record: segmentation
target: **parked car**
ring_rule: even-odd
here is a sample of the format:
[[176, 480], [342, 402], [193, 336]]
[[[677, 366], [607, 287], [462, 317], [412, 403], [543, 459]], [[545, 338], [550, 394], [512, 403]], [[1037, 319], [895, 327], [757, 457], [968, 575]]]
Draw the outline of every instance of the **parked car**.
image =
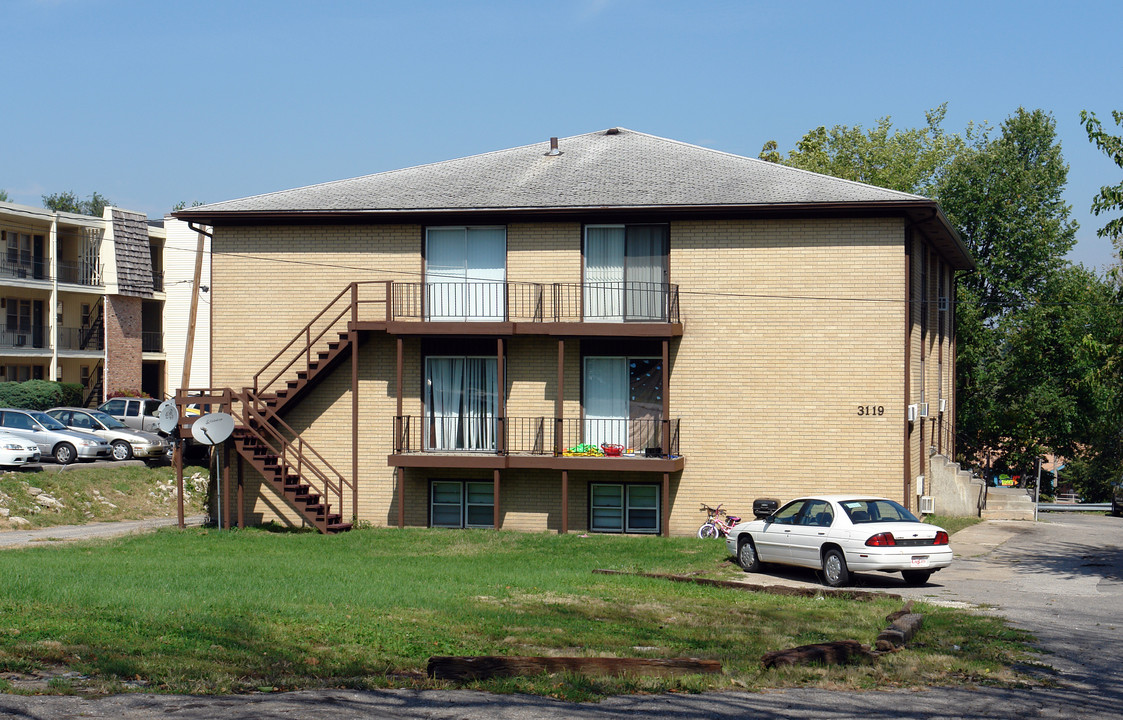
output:
[[5, 431], [37, 444], [42, 456], [51, 455], [59, 464], [68, 464], [78, 459], [91, 460], [111, 457], [111, 446], [97, 435], [69, 430], [57, 420], [44, 412], [4, 408], [0, 410], [0, 426]]
[[159, 433], [159, 424], [158, 409], [163, 401], [152, 398], [133, 398], [119, 397], [108, 400], [96, 409], [107, 414], [136, 430], [155, 433]]
[[824, 583], [835, 588], [849, 583], [851, 571], [901, 572], [906, 584], [915, 585], [925, 584], [933, 572], [950, 565], [953, 557], [947, 532], [937, 526], [924, 523], [898, 503], [888, 499], [846, 495], [827, 495], [799, 498], [784, 505], [766, 518], [742, 523], [732, 528], [726, 539], [727, 547], [747, 573], [759, 571], [765, 562], [821, 569]]
[[7, 467], [17, 467], [32, 463], [38, 463], [41, 458], [41, 453], [37, 444], [14, 434], [0, 431], [0, 466]]
[[57, 407], [45, 412], [72, 430], [91, 433], [100, 437], [111, 444], [113, 458], [117, 460], [161, 458], [167, 454], [169, 443], [158, 434], [133, 429], [104, 412], [74, 407]]

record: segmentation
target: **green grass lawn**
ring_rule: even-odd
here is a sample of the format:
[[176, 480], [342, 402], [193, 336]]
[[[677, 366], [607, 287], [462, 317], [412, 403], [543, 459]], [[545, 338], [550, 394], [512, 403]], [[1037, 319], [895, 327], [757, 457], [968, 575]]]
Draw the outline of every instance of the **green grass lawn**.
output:
[[870, 644], [899, 603], [829, 598], [792, 598], [634, 577], [594, 575], [593, 568], [720, 575], [729, 571], [723, 543], [688, 539], [423, 530], [367, 529], [335, 536], [262, 531], [171, 530], [104, 543], [0, 551], [0, 672], [25, 672], [46, 668], [71, 670], [89, 679], [52, 682], [53, 691], [122, 691], [135, 683], [159, 692], [228, 693], [264, 688], [351, 687], [448, 687], [424, 677], [425, 662], [430, 655], [574, 655], [711, 658], [723, 662], [723, 675], [662, 679], [541, 676], [468, 685], [499, 691], [524, 691], [580, 699], [622, 692], [803, 686], [863, 688], [939, 684], [968, 680], [1019, 681], [1009, 665], [1025, 656], [1024, 636], [996, 619], [928, 606], [925, 626], [910, 648], [866, 666], [763, 671], [758, 661], [766, 651], [848, 637]]

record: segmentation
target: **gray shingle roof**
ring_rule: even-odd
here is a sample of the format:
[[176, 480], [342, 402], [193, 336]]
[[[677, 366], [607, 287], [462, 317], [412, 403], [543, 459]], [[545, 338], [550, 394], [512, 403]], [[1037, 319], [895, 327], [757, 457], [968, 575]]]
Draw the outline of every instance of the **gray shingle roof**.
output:
[[830, 177], [621, 128], [616, 133], [601, 131], [560, 139], [561, 155], [548, 156], [549, 142], [545, 142], [425, 165], [195, 207], [182, 212], [185, 217], [224, 213], [492, 210], [551, 208], [620, 208], [910, 202], [925, 200], [919, 196]]
[[147, 217], [141, 214], [112, 209], [113, 236], [118, 286], [118, 292], [123, 295], [148, 298], [153, 297], [153, 279]]

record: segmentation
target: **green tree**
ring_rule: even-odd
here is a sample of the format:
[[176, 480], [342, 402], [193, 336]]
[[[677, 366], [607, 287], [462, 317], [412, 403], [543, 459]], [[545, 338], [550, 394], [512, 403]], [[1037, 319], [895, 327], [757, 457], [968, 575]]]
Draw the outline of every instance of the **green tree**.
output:
[[1076, 223], [1069, 218], [1071, 209], [1062, 199], [1068, 171], [1056, 139], [1054, 119], [1045, 111], [1020, 108], [1003, 123], [996, 139], [983, 130], [949, 165], [937, 191], [940, 204], [978, 262], [978, 270], [959, 279], [957, 422], [960, 449], [967, 460], [984, 451], [998, 451], [1012, 467], [1027, 468], [1044, 448], [1074, 449], [1084, 428], [1073, 416], [1089, 409], [1074, 396], [1074, 384], [1063, 373], [1065, 364], [1046, 362], [1040, 346], [1051, 341], [1042, 335], [1045, 328], [1061, 334], [1064, 322], [1077, 322], [1075, 318], [1053, 317], [1046, 323], [1039, 308], [1062, 302], [1060, 291], [1066, 286], [1068, 266], [1063, 257], [1075, 243]]
[[42, 195], [44, 207], [56, 212], [68, 212], [99, 217], [103, 215], [104, 208], [113, 205], [112, 201], [95, 191], [85, 200], [80, 199], [72, 190], [48, 195]]
[[[1081, 111], [1080, 118], [1085, 127], [1090, 141], [1106, 154], [1118, 167], [1123, 168], [1123, 138], [1111, 135], [1105, 131], [1095, 114], [1087, 111]], [[1096, 216], [1106, 212], [1123, 211], [1123, 182], [1112, 186], [1103, 186], [1093, 200], [1091, 209]], [[1111, 239], [1123, 256], [1123, 217], [1117, 217], [1108, 221], [1106, 225], [1097, 231], [1098, 236]], [[1113, 110], [1112, 115], [1117, 125], [1123, 126], [1123, 111]]]
[[836, 125], [828, 130], [824, 125], [805, 134], [784, 160], [774, 140], [766, 142], [759, 158], [815, 172], [901, 191], [931, 196], [939, 182], [948, 164], [965, 146], [964, 140], [957, 134], [948, 135], [941, 129], [946, 113], [946, 103], [926, 112], [926, 127], [894, 130], [889, 116], [881, 118], [875, 127], [866, 131], [859, 125], [854, 126]]
[[[182, 200], [175, 204], [172, 208], [172, 212], [182, 210], [188, 207], [186, 201]], [[205, 203], [201, 201], [195, 200], [191, 202], [191, 207], [198, 207], [204, 205]]]
[[[1098, 235], [1112, 240], [1118, 251], [1117, 261], [1108, 273], [1112, 302], [1106, 305], [1100, 319], [1103, 331], [1084, 338], [1082, 348], [1089, 356], [1089, 364], [1095, 368], [1100, 422], [1095, 426], [1089, 449], [1080, 462], [1073, 464], [1073, 480], [1088, 498], [1101, 499], [1107, 497], [1108, 483], [1123, 479], [1123, 217], [1114, 217], [1097, 231]], [[1083, 111], [1079, 114], [1090, 140], [1123, 170], [1123, 138], [1106, 133], [1093, 112]], [[1123, 182], [1112, 186], [1103, 186], [1093, 199], [1091, 208], [1096, 215], [1123, 210]], [[1111, 113], [1117, 125], [1123, 126], [1123, 111], [1116, 110]]]
[[0, 201], [4, 201], [5, 202], [9, 201], [9, 197], [7, 191], [1, 188], [0, 189]]

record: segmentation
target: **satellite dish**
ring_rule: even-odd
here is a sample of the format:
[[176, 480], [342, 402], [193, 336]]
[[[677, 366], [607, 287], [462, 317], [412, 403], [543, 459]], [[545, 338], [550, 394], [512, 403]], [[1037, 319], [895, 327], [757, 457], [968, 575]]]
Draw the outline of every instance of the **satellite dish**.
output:
[[158, 425], [161, 431], [165, 433], [171, 433], [175, 429], [179, 422], [179, 413], [178, 408], [173, 400], [164, 400], [157, 409]]
[[203, 444], [212, 445], [220, 443], [229, 438], [233, 431], [235, 423], [233, 417], [226, 413], [213, 413], [202, 416], [192, 424], [191, 431], [195, 440]]

